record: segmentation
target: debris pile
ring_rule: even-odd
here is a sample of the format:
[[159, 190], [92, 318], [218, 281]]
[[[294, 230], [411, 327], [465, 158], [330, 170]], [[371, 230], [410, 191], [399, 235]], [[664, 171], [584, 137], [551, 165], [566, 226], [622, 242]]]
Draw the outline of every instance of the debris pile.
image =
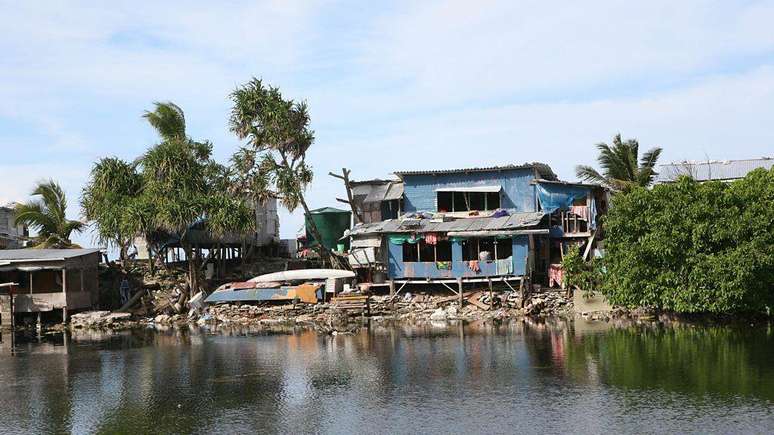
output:
[[89, 328], [108, 328], [115, 329], [130, 328], [136, 326], [136, 322], [132, 321], [132, 314], [128, 313], [101, 311], [90, 311], [76, 314], [70, 316], [70, 327], [74, 329]]

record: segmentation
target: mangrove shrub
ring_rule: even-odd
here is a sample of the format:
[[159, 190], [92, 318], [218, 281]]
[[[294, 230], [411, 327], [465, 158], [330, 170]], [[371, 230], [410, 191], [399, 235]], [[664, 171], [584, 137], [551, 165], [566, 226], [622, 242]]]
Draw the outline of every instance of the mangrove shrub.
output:
[[730, 183], [715, 181], [702, 184], [684, 176], [675, 183], [655, 186], [652, 190], [638, 188], [613, 198], [613, 205], [605, 221], [606, 242], [605, 277], [602, 290], [611, 303], [631, 307], [647, 307], [678, 312], [768, 312], [774, 303], [774, 170], [757, 169], [741, 180]]

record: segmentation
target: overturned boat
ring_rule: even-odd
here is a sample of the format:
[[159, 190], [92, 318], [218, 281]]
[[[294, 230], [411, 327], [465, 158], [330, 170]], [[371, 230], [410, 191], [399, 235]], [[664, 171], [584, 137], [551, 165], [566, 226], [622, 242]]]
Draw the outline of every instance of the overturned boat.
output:
[[301, 269], [297, 270], [291, 270], [265, 274], [251, 279], [247, 282], [262, 283], [279, 281], [280, 282], [289, 281], [318, 280], [323, 281], [329, 279], [340, 279], [355, 278], [355, 273], [347, 270], [331, 269]]
[[[331, 269], [302, 269], [272, 273], [259, 276], [245, 282], [234, 282], [225, 284], [219, 287], [204, 300], [207, 303], [250, 302], [300, 302], [312, 304], [324, 299], [326, 288], [335, 286], [337, 281], [352, 278], [356, 275], [350, 271]], [[288, 284], [294, 282], [303, 281], [300, 285]]]

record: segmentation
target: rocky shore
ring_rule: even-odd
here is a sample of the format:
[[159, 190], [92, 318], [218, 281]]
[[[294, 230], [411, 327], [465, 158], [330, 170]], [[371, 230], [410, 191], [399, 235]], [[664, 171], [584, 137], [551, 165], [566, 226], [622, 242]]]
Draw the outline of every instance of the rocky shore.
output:
[[527, 316], [534, 318], [544, 317], [573, 316], [572, 302], [563, 291], [545, 291], [533, 295], [523, 304], [518, 294], [514, 292], [495, 293], [492, 301], [488, 292], [473, 292], [465, 294], [465, 301], [461, 309], [456, 296], [445, 296], [423, 293], [416, 294], [406, 293], [392, 299], [386, 295], [375, 295], [370, 297], [370, 308], [367, 313], [360, 310], [341, 310], [331, 303], [274, 305], [226, 304], [207, 306], [200, 310], [193, 310], [186, 314], [161, 314], [150, 317], [137, 316], [130, 313], [113, 313], [106, 311], [93, 311], [72, 315], [69, 327], [73, 329], [100, 328], [125, 329], [142, 327], [196, 325], [201, 327], [223, 325], [250, 325], [297, 324], [313, 327], [323, 333], [329, 333], [347, 331], [367, 320], [374, 322], [397, 321], [424, 322], [499, 320], [520, 318]]

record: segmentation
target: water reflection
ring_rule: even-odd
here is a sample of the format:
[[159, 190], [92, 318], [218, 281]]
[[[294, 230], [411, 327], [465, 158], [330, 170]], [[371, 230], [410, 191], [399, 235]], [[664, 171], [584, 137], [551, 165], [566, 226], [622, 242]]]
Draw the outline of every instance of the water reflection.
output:
[[247, 327], [229, 327], [216, 330], [180, 329], [109, 332], [80, 331], [76, 334], [19, 340], [12, 356], [4, 335], [0, 359], [0, 426], [2, 432], [93, 432], [208, 433], [213, 431], [308, 432], [550, 432], [651, 431], [655, 429], [674, 431], [750, 431], [763, 430], [774, 425], [771, 404], [774, 400], [774, 344], [770, 327], [749, 328], [633, 325], [612, 327], [597, 323], [552, 321], [501, 323], [393, 325], [376, 324], [353, 335], [321, 336], [310, 330], [277, 326], [270, 330]]

